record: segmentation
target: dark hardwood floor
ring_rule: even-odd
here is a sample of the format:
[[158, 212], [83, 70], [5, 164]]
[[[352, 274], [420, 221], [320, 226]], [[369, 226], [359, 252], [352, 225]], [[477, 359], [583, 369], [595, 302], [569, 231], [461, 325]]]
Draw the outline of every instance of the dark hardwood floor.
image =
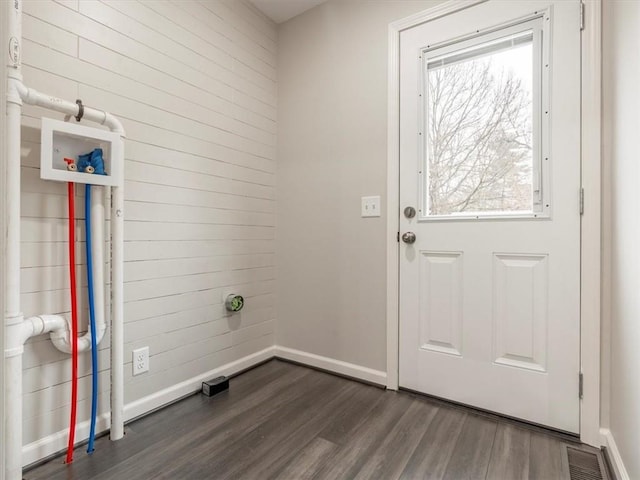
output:
[[388, 391], [281, 361], [273, 360], [232, 379], [228, 391], [210, 398], [197, 394], [127, 425], [125, 439], [112, 443], [107, 437], [99, 438], [92, 456], [77, 448], [73, 465], [64, 465], [62, 456], [24, 473], [24, 480], [73, 480], [224, 479], [449, 479], [544, 480], [569, 479], [566, 447], [569, 443], [545, 432], [409, 393]]

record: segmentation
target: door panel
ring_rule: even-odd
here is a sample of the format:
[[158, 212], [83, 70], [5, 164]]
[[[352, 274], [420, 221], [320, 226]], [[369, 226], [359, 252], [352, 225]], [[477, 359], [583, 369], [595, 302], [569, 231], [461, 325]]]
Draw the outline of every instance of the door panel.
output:
[[421, 252], [420, 278], [419, 283], [423, 287], [419, 293], [420, 344], [423, 349], [460, 356], [462, 348], [462, 260], [460, 252], [451, 253], [441, 252]]
[[580, 41], [578, 1], [489, 1], [401, 32], [400, 88], [400, 195], [401, 209], [415, 206], [418, 216], [400, 219], [401, 233], [415, 232], [417, 240], [412, 244], [400, 244], [400, 386], [578, 434], [579, 426], [578, 374], [579, 370], [580, 217], [579, 212], [580, 164]]
[[548, 309], [547, 294], [548, 288], [547, 255], [528, 255], [494, 254], [493, 291], [495, 296], [493, 313], [494, 341], [495, 348], [493, 357], [494, 363], [542, 372], [546, 372], [546, 362]]

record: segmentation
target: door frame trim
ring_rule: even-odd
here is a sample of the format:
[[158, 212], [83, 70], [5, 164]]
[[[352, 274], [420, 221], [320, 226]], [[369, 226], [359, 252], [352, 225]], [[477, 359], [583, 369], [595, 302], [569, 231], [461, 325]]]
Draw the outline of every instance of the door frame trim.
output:
[[[0, 448], [0, 480], [5, 480], [5, 429], [5, 394], [6, 390], [4, 376], [5, 366], [5, 305], [4, 301], [5, 283], [5, 264], [6, 228], [6, 209], [4, 205], [7, 200], [5, 196], [6, 188], [6, 149], [3, 145], [7, 138], [6, 121], [7, 73], [7, 62], [3, 59], [0, 64], [1, 89], [0, 94], [0, 136], [3, 146], [0, 150], [0, 199], [3, 206], [0, 210], [0, 257], [0, 438], [3, 444]], [[8, 47], [8, 15], [2, 14], [0, 18], [0, 51], [6, 52]], [[3, 13], [9, 9], [2, 8]]]
[[[584, 1], [584, 29], [581, 33], [581, 183], [584, 190], [584, 213], [581, 218], [581, 236], [580, 349], [581, 353], [580, 364], [584, 379], [583, 397], [580, 402], [580, 438], [582, 442], [598, 447], [603, 443], [600, 433], [600, 358], [601, 296], [601, 209], [602, 192], [601, 179], [601, 55], [601, 36], [602, 0]], [[399, 244], [397, 240], [400, 216], [399, 187], [400, 139], [399, 135], [400, 115], [399, 93], [400, 33], [405, 30], [484, 2], [489, 0], [450, 0], [434, 7], [390, 24], [388, 29], [388, 102], [387, 163], [387, 317], [387, 389], [398, 390], [399, 383]]]

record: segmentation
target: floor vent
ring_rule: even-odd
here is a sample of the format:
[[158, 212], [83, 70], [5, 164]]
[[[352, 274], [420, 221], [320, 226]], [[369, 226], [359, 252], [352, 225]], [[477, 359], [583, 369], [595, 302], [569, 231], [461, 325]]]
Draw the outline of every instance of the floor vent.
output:
[[596, 454], [569, 447], [567, 449], [570, 477], [571, 480], [603, 480], [604, 478], [601, 471], [599, 461]]

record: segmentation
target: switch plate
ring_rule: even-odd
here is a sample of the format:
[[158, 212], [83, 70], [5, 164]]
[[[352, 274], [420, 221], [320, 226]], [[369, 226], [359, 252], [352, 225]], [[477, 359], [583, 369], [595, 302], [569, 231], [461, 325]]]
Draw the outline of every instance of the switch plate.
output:
[[138, 375], [149, 371], [149, 347], [144, 347], [132, 351], [132, 355], [133, 371], [133, 376]]
[[380, 196], [362, 196], [361, 199], [361, 217], [380, 217], [381, 214], [380, 209]]

